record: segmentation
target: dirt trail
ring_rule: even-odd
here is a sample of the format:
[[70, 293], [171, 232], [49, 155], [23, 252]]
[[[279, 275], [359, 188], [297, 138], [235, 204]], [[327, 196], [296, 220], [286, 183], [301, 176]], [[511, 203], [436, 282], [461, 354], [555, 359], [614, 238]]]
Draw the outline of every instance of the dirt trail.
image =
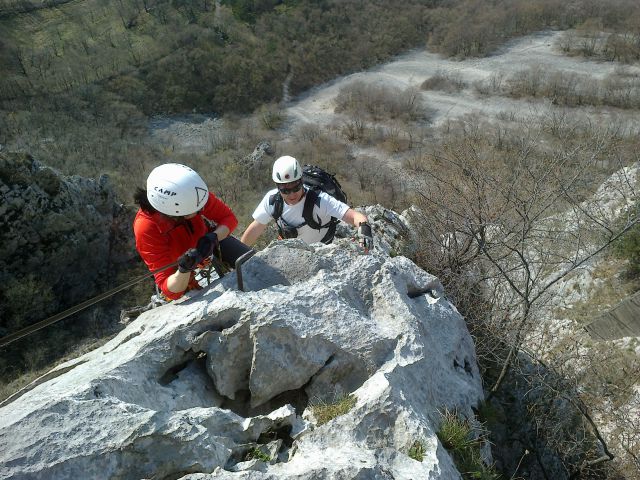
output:
[[[333, 100], [341, 88], [355, 81], [362, 81], [400, 88], [419, 87], [423, 81], [437, 73], [456, 74], [469, 85], [478, 80], [485, 80], [494, 75], [505, 77], [530, 67], [539, 66], [548, 71], [560, 71], [588, 75], [599, 80], [615, 72], [617, 63], [609, 62], [600, 62], [564, 56], [553, 47], [562, 32], [552, 32], [548, 31], [535, 34], [512, 41], [490, 57], [457, 61], [421, 50], [398, 56], [395, 60], [367, 71], [345, 76], [310, 91], [287, 109], [294, 122], [313, 123], [328, 125], [342, 119], [340, 115], [335, 114]], [[436, 126], [450, 119], [475, 112], [486, 116], [505, 111], [514, 111], [525, 113], [536, 109], [545, 102], [509, 99], [502, 97], [481, 97], [475, 94], [470, 87], [460, 92], [450, 94], [433, 91], [423, 91], [422, 96], [425, 106], [432, 111], [431, 124]], [[604, 113], [586, 110], [588, 115], [600, 115]], [[631, 120], [633, 116], [621, 114]], [[640, 68], [635, 67], [636, 72], [640, 73]]]
[[[366, 71], [344, 76], [310, 90], [297, 98], [286, 108], [290, 129], [304, 123], [310, 123], [325, 127], [343, 122], [347, 118], [334, 112], [334, 100], [340, 89], [354, 81], [361, 81], [404, 89], [408, 87], [419, 87], [424, 80], [439, 72], [457, 75], [469, 86], [460, 92], [420, 91], [424, 105], [429, 111], [429, 126], [438, 126], [449, 120], [474, 113], [490, 118], [502, 112], [516, 112], [519, 116], [547, 114], [553, 107], [548, 100], [516, 100], [503, 97], [489, 97], [476, 95], [471, 86], [474, 81], [487, 79], [494, 75], [505, 77], [530, 67], [539, 66], [546, 71], [559, 71], [588, 75], [599, 80], [615, 72], [618, 64], [611, 62], [601, 62], [564, 56], [555, 49], [554, 45], [563, 32], [545, 31], [511, 41], [490, 57], [455, 61], [421, 49], [401, 55], [389, 62]], [[177, 151], [208, 152], [223, 128], [223, 123], [212, 116], [198, 114], [178, 117], [164, 117], [153, 119], [149, 126], [152, 136], [165, 147]], [[612, 109], [583, 107], [575, 110], [595, 120], [610, 121], [614, 118], [623, 122], [629, 128], [640, 129], [640, 119], [635, 113]], [[381, 152], [360, 149], [356, 152], [380, 158]], [[630, 71], [640, 73], [639, 67], [627, 67]]]

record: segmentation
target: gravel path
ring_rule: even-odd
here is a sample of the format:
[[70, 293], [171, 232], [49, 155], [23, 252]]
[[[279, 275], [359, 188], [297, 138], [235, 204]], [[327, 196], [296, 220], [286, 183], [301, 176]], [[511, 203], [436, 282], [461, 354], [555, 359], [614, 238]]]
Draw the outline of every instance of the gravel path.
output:
[[[503, 97], [478, 96], [471, 86], [474, 81], [490, 79], [493, 75], [505, 77], [530, 67], [539, 66], [546, 71], [559, 71], [588, 75], [596, 79], [601, 79], [615, 72], [618, 64], [611, 62], [599, 62], [576, 57], [563, 56], [554, 46], [563, 32], [545, 31], [511, 41], [490, 57], [455, 61], [421, 49], [401, 55], [389, 62], [366, 71], [344, 76], [310, 90], [297, 98], [286, 108], [290, 129], [307, 122], [325, 127], [341, 123], [346, 117], [334, 112], [334, 100], [340, 89], [355, 81], [361, 81], [399, 88], [419, 87], [423, 81], [437, 73], [456, 75], [469, 86], [456, 94], [439, 91], [421, 91], [422, 100], [429, 113], [429, 126], [438, 126], [450, 120], [469, 114], [479, 114], [486, 118], [491, 118], [502, 112], [515, 112], [519, 115], [532, 115], [547, 114], [550, 110], [563, 108], [552, 106], [548, 100], [516, 100]], [[155, 117], [149, 124], [151, 135], [163, 146], [174, 151], [207, 153], [222, 133], [222, 123], [212, 115], [193, 114], [176, 117]], [[597, 121], [621, 120], [629, 127], [640, 130], [640, 119], [635, 113], [611, 109], [586, 107], [575, 110]], [[356, 153], [380, 157], [380, 152], [360, 150]], [[626, 67], [630, 70], [640, 75], [640, 67]], [[288, 135], [286, 131], [283, 143], [287, 142]]]
[[[554, 44], [563, 32], [542, 32], [511, 41], [490, 57], [456, 61], [423, 50], [415, 51], [399, 56], [395, 60], [367, 71], [345, 76], [310, 91], [286, 110], [295, 121], [328, 125], [340, 120], [341, 116], [335, 114], [333, 100], [342, 88], [355, 81], [362, 81], [400, 88], [419, 87], [423, 81], [437, 73], [456, 74], [470, 86], [474, 81], [489, 79], [493, 75], [505, 77], [530, 67], [539, 66], [546, 71], [558, 71], [588, 75], [599, 80], [615, 72], [617, 64], [612, 62], [600, 62], [564, 56], [555, 49]], [[502, 97], [482, 97], [475, 94], [470, 87], [460, 92], [450, 94], [434, 91], [421, 91], [425, 106], [432, 111], [431, 122], [435, 126], [453, 118], [472, 113], [491, 115], [504, 111], [526, 112], [536, 108], [542, 102], [531, 102], [527, 100], [514, 100]], [[640, 68], [631, 68], [640, 74]], [[634, 115], [628, 114], [630, 121]]]

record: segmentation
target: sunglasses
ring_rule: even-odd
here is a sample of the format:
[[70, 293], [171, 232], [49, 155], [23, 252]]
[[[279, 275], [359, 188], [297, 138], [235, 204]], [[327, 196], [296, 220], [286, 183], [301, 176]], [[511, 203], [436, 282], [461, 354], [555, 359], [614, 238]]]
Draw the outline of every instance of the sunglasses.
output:
[[303, 187], [303, 186], [302, 182], [298, 183], [298, 184], [288, 188], [278, 188], [279, 192], [282, 194], [287, 195], [287, 194], [299, 192]]

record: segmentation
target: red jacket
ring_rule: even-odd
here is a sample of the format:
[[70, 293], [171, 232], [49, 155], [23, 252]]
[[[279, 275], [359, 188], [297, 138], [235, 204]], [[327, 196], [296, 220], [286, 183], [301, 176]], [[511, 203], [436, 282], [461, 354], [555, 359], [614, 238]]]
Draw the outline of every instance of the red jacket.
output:
[[[209, 198], [204, 208], [197, 213], [195, 217], [188, 220], [183, 219], [177, 220], [157, 212], [148, 213], [140, 209], [137, 213], [133, 225], [136, 242], [136, 248], [151, 272], [152, 271], [174, 262], [187, 250], [195, 247], [199, 238], [209, 231], [203, 216], [219, 225], [226, 225], [232, 232], [236, 227], [238, 222], [236, 217], [228, 206], [213, 194], [209, 192]], [[167, 278], [178, 270], [175, 266], [166, 269], [154, 275], [157, 285], [168, 298], [175, 299], [180, 298], [185, 292], [174, 293], [167, 289]]]

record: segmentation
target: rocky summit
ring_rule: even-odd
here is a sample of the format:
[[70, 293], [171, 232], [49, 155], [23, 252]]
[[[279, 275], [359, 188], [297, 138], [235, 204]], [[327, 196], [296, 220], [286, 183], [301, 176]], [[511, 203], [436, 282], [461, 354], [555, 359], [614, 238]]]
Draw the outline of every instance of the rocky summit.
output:
[[[250, 259], [242, 268], [244, 291], [238, 290], [234, 273], [185, 298], [142, 314], [111, 341], [100, 348], [57, 367], [35, 384], [5, 401], [0, 410], [0, 477], [15, 479], [207, 479], [212, 478], [294, 479], [458, 479], [461, 475], [436, 435], [445, 409], [470, 418], [483, 395], [473, 342], [461, 315], [436, 286], [437, 280], [403, 256], [392, 256], [382, 247], [367, 255], [348, 238], [331, 245], [306, 245], [298, 240], [277, 241]], [[328, 418], [320, 418], [321, 408], [343, 402], [348, 407]], [[422, 461], [411, 459], [409, 449], [417, 440], [425, 447]]]

